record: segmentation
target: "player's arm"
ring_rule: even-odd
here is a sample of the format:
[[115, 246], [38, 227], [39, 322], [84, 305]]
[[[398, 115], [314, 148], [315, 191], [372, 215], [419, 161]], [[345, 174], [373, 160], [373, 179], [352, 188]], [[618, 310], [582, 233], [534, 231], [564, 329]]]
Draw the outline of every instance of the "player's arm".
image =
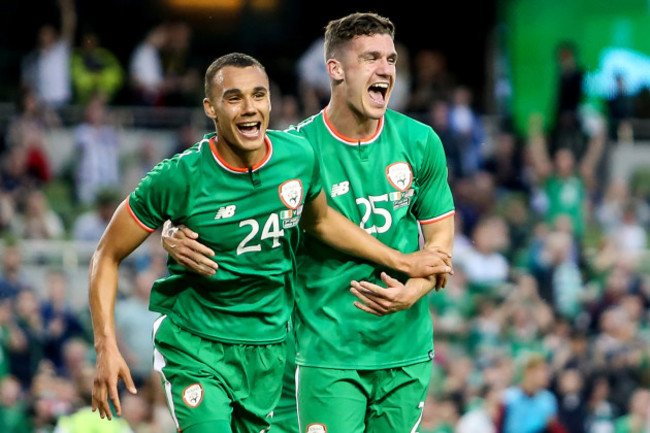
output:
[[408, 254], [404, 254], [385, 245], [328, 205], [325, 194], [322, 190], [317, 197], [304, 205], [304, 209], [300, 222], [301, 227], [310, 234], [325, 243], [349, 255], [362, 258], [404, 273], [412, 277], [427, 276], [438, 273], [451, 271], [451, 264], [446, 254], [441, 254], [433, 247], [429, 250]]
[[92, 257], [89, 272], [89, 303], [92, 320], [95, 350], [97, 354], [96, 369], [92, 395], [92, 411], [99, 409], [101, 418], [113, 419], [108, 400], [110, 398], [118, 415], [122, 414], [118, 392], [118, 379], [122, 379], [130, 392], [135, 394], [136, 390], [127, 365], [118, 348], [114, 320], [114, 312], [117, 290], [119, 264], [147, 238], [150, 232], [141, 227], [130, 214], [125, 200], [118, 206], [101, 239]]
[[[382, 316], [409, 308], [433, 289], [439, 290], [447, 284], [448, 272], [435, 274], [425, 278], [411, 278], [404, 284], [383, 272], [381, 278], [386, 287], [382, 287], [366, 281], [352, 281], [351, 292], [360, 300], [353, 303], [356, 307], [371, 314]], [[435, 222], [422, 225], [422, 232], [425, 240], [424, 249], [432, 251], [452, 251], [453, 247], [454, 227], [454, 219], [452, 215]]]

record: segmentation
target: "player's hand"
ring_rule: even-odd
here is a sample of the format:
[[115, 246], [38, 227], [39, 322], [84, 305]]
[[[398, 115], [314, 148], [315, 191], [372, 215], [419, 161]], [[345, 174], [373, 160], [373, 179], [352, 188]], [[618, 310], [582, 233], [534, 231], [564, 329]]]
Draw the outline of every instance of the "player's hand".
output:
[[112, 414], [108, 399], [112, 402], [117, 415], [121, 417], [121, 407], [118, 390], [118, 381], [121, 377], [129, 392], [136, 395], [137, 391], [134, 384], [128, 367], [116, 346], [109, 348], [97, 350], [97, 356], [96, 369], [92, 393], [92, 412], [98, 410], [102, 419], [106, 416], [110, 421], [112, 418]]
[[175, 261], [187, 269], [204, 276], [208, 277], [213, 276], [218, 268], [218, 264], [211, 258], [216, 255], [211, 249], [197, 241], [199, 235], [190, 229], [183, 225], [176, 226], [172, 225], [170, 221], [166, 221], [163, 227], [161, 238], [163, 247]]
[[408, 275], [413, 278], [422, 277], [428, 277], [433, 275], [446, 274], [453, 274], [453, 269], [451, 261], [451, 255], [436, 246], [431, 249], [423, 249], [409, 254], [403, 255], [403, 263], [399, 269]]
[[383, 316], [410, 308], [413, 304], [419, 300], [419, 296], [415, 290], [411, 290], [399, 281], [382, 272], [381, 277], [383, 283], [387, 285], [385, 288], [366, 281], [352, 281], [350, 291], [360, 300], [353, 303], [356, 307], [370, 314], [378, 316]]

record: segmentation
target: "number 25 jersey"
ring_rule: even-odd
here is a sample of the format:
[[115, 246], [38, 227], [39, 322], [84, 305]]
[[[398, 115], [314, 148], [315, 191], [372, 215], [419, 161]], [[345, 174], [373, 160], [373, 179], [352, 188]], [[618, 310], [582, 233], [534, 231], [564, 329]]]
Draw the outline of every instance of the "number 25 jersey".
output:
[[[454, 215], [454, 204], [449, 186], [446, 159], [441, 141], [430, 127], [389, 109], [380, 121], [376, 133], [367, 139], [355, 140], [344, 137], [327, 120], [326, 109], [287, 131], [307, 137], [319, 157], [323, 187], [330, 205], [385, 244], [404, 253], [419, 250], [419, 224], [432, 223]], [[349, 257], [305, 233], [298, 251], [298, 277], [296, 283], [295, 331], [296, 335], [296, 363], [307, 366], [346, 369], [379, 369], [407, 365], [428, 360], [433, 356], [433, 333], [427, 300], [423, 298], [408, 310], [380, 317], [359, 310], [352, 304], [357, 298], [349, 292], [351, 280], [364, 280], [383, 286], [380, 275], [383, 271], [405, 283], [407, 276], [363, 260]]]

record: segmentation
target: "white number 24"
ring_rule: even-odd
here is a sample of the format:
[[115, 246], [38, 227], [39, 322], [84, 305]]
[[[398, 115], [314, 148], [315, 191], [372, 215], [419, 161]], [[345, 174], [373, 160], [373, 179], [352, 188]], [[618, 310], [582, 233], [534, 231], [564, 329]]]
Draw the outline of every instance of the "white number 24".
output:
[[[237, 248], [237, 255], [245, 254], [245, 253], [261, 251], [262, 248], [260, 243], [248, 244], [255, 238], [259, 231], [259, 223], [254, 219], [248, 219], [240, 222], [239, 227], [250, 226], [251, 230], [239, 244]], [[263, 227], [260, 239], [261, 241], [271, 237], [273, 240], [271, 248], [276, 248], [280, 246], [280, 237], [284, 236], [284, 230], [280, 229], [279, 216], [275, 214], [270, 214]]]

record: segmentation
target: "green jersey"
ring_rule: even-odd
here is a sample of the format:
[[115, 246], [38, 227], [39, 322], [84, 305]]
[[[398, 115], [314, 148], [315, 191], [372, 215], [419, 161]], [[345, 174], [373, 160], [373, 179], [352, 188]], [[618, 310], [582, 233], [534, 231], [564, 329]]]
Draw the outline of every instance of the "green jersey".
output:
[[584, 210], [584, 205], [586, 197], [585, 187], [584, 183], [580, 177], [574, 175], [567, 178], [562, 178], [558, 176], [552, 176], [546, 181], [545, 190], [549, 204], [546, 217], [548, 223], [553, 224], [559, 216], [564, 215], [568, 217], [573, 225], [574, 232], [579, 238], [584, 232], [585, 219]]
[[152, 231], [169, 219], [177, 225], [184, 224], [198, 233], [200, 241], [215, 251], [219, 267], [214, 277], [204, 277], [184, 269], [170, 258], [168, 262], [169, 275], [155, 282], [150, 299], [150, 309], [167, 315], [179, 327], [202, 337], [228, 343], [251, 344], [267, 344], [284, 341], [287, 333], [287, 325], [293, 306], [293, 285], [299, 220], [305, 202], [314, 199], [321, 190], [319, 167], [313, 148], [302, 138], [278, 131], [268, 131], [266, 138], [267, 154], [262, 162], [248, 169], [231, 168], [219, 155], [214, 142], [215, 133], [208, 134], [197, 144], [185, 152], [163, 161], [150, 171], [128, 198], [128, 208], [135, 219], [145, 230]]
[[[454, 205], [448, 181], [446, 159], [441, 141], [431, 128], [406, 116], [390, 110], [380, 121], [376, 133], [366, 140], [351, 140], [338, 133], [330, 124], [324, 110], [289, 130], [307, 138], [319, 156], [323, 186], [331, 206], [387, 245], [404, 253], [410, 253], [419, 249], [419, 224], [431, 223], [454, 215]], [[359, 310], [352, 303], [357, 299], [349, 291], [351, 280], [364, 280], [384, 286], [380, 277], [382, 270], [405, 283], [406, 276], [366, 261], [350, 257], [305, 234], [299, 247], [295, 318], [296, 346], [296, 360], [299, 365], [345, 369], [380, 369], [406, 365], [433, 359], [433, 333], [427, 300], [423, 298], [410, 309], [382, 317], [378, 317]]]

